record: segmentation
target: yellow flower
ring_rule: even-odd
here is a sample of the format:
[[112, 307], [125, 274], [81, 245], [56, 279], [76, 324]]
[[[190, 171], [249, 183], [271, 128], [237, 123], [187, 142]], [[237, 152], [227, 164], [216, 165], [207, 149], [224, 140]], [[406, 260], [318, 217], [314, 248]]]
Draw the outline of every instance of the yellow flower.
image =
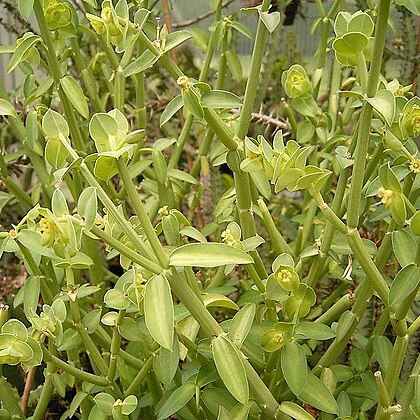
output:
[[378, 191], [378, 194], [381, 198], [381, 202], [385, 204], [387, 206], [391, 204], [394, 196], [395, 196], [395, 194], [392, 190], [381, 187]]
[[420, 159], [413, 159], [410, 164], [410, 170], [415, 173], [419, 173], [420, 171]]
[[183, 89], [188, 89], [189, 85], [189, 78], [187, 76], [183, 75], [177, 79], [177, 84]]
[[8, 237], [12, 239], [17, 239], [18, 235], [18, 231], [14, 229], [11, 229], [8, 233]]
[[233, 235], [230, 229], [227, 229], [223, 231], [221, 235], [222, 240], [229, 245], [233, 246], [236, 242], [236, 240]]

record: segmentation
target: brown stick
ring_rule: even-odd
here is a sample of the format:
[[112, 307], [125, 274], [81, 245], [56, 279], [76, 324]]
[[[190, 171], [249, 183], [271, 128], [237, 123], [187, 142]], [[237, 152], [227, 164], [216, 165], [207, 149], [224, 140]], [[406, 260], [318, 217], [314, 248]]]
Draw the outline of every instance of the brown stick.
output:
[[[173, 28], [171, 12], [169, 2], [169, 0], [162, 0], [162, 6], [164, 17], [165, 22], [168, 32], [168, 33], [172, 32], [172, 28]], [[175, 48], [170, 51], [170, 55], [172, 59], [172, 60], [176, 62], [176, 50]]]
[[[175, 29], [184, 28], [192, 25], [212, 15], [214, 13], [213, 9], [208, 11], [194, 18], [180, 22], [172, 24], [172, 28]], [[234, 2], [236, 0], [225, 0], [222, 4], [222, 8], [223, 8]]]
[[29, 399], [29, 396], [32, 388], [32, 384], [35, 376], [36, 371], [36, 367], [32, 367], [29, 371], [26, 377], [25, 385], [24, 390], [21, 401], [20, 402], [20, 407], [23, 413], [25, 414]]
[[[417, 84], [419, 73], [419, 60], [416, 60], [414, 65], [413, 68], [413, 76], [412, 74], [413, 85], [412, 89], [414, 94], [418, 93], [417, 92]], [[418, 27], [417, 41], [416, 48], [416, 56], [418, 56], [420, 52], [420, 18], [417, 17]]]

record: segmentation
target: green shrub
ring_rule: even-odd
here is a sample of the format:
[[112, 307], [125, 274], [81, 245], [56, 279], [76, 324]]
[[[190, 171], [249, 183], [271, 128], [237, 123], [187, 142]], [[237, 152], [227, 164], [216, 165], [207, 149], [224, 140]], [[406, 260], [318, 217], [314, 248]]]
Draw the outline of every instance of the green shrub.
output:
[[[420, 133], [420, 100], [406, 87], [380, 73], [391, 5], [390, 0], [371, 2], [365, 11], [341, 11], [342, 0], [335, 0], [328, 8], [317, 0], [320, 16], [313, 28], [321, 32], [312, 72], [296, 63], [282, 73], [281, 82], [285, 97], [279, 91], [271, 98], [286, 117], [287, 122], [256, 113], [275, 65], [275, 54], [268, 55], [263, 66], [267, 38], [282, 36], [283, 10], [269, 12], [270, 0], [245, 10], [258, 20], [248, 77], [244, 81], [242, 64], [232, 45], [237, 36], [253, 37], [248, 28], [230, 17], [222, 17], [222, 0], [210, 0], [215, 19], [208, 34], [198, 30], [171, 32], [156, 19], [158, 3], [136, 0], [70, 2], [62, 0], [17, 0], [22, 18], [35, 17], [39, 34], [28, 32], [13, 47], [7, 71], [21, 70], [25, 78], [21, 87], [10, 95], [0, 86], [0, 113], [4, 118], [0, 161], [2, 224], [0, 254], [9, 253], [22, 262], [28, 275], [12, 301], [0, 308], [0, 418], [44, 418], [60, 396], [68, 404], [62, 418], [102, 419], [145, 418], [215, 419], [278, 418], [407, 419], [420, 417], [420, 365], [416, 349], [420, 319], [417, 306], [420, 283], [420, 177], [420, 160], [415, 139]], [[191, 37], [206, 52], [200, 69], [173, 53]], [[262, 135], [252, 118], [270, 122], [284, 129]], [[396, 3], [420, 15], [418, 0], [400, 0]], [[18, 368], [25, 372], [24, 388], [17, 382]], [[212, 73], [211, 61], [218, 55], [217, 76]], [[327, 70], [333, 61], [331, 81]]]

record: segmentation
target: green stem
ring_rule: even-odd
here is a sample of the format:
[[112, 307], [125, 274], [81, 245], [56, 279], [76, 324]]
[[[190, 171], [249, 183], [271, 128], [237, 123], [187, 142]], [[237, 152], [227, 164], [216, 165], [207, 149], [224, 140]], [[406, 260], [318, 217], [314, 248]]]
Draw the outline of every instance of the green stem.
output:
[[156, 274], [160, 274], [162, 272], [162, 268], [159, 265], [145, 257], [144, 257], [125, 245], [124, 244], [96, 226], [92, 226], [91, 231], [92, 233], [108, 245], [117, 250], [121, 254], [129, 258], [134, 262]]
[[[364, 101], [358, 131], [356, 149], [354, 155], [354, 161], [353, 172], [348, 201], [347, 222], [348, 226], [352, 228], [357, 228], [359, 221], [359, 210], [361, 199], [367, 152], [369, 143], [371, 122], [372, 118], [373, 110], [372, 106], [366, 101]], [[390, 6], [390, 0], [381, 0], [378, 5], [378, 13], [376, 26], [372, 60], [369, 73], [366, 91], [366, 95], [370, 98], [376, 96], [377, 88], [382, 60], [382, 56], [385, 42], [387, 25]]]
[[59, 63], [56, 55], [53, 41], [46, 22], [42, 5], [40, 0], [35, 0], [34, 5], [34, 13], [44, 42], [46, 47], [46, 54], [50, 73], [58, 88], [59, 97], [64, 109], [64, 113], [72, 134], [72, 138], [74, 141], [77, 148], [83, 151], [84, 147], [84, 142], [79, 128], [74, 110], [67, 97], [61, 87], [59, 87], [61, 78], [62, 76]]
[[104, 377], [95, 375], [77, 368], [69, 364], [64, 361], [53, 355], [43, 346], [42, 347], [44, 358], [47, 362], [51, 362], [58, 369], [62, 370], [75, 378], [98, 386], [105, 387], [109, 385], [109, 381]]
[[[96, 188], [98, 196], [100, 200], [122, 229], [122, 230], [136, 247], [139, 252], [141, 252], [150, 259], [154, 259], [154, 257], [146, 247], [129, 221], [124, 218], [114, 203], [101, 186], [84, 162], [80, 166], [79, 170], [83, 175], [90, 185]], [[80, 156], [78, 154], [65, 139], [61, 139], [64, 146], [65, 146], [73, 160], [78, 160]]]
[[325, 323], [323, 324], [330, 325], [334, 321], [338, 320], [341, 315], [352, 306], [353, 302], [354, 304], [355, 297], [353, 293], [348, 293], [340, 298], [337, 302], [334, 303], [331, 307], [315, 320], [315, 322]]
[[168, 267], [168, 258], [164, 249], [157, 236], [152, 224], [140, 199], [129, 172], [124, 161], [120, 158], [117, 162], [119, 172], [128, 195], [141, 224], [145, 234], [154, 252], [157, 259], [164, 269]]
[[294, 257], [293, 251], [287, 243], [278, 229], [269, 211], [262, 198], [258, 200], [258, 205], [260, 209], [265, 229], [266, 229], [271, 241], [271, 246], [276, 255], [278, 255], [282, 253], [286, 253]]
[[[391, 404], [393, 400], [395, 395], [395, 394], [405, 356], [408, 344], [408, 336], [397, 336], [394, 344], [393, 349], [390, 360], [392, 360], [392, 363], [390, 363], [386, 374], [384, 383], [385, 387], [388, 392], [389, 400]], [[380, 406], [378, 409], [375, 418], [376, 419], [380, 418], [381, 412]]]
[[32, 417], [35, 420], [43, 420], [46, 411], [50, 402], [54, 388], [53, 382], [52, 380], [55, 369], [54, 364], [50, 362], [51, 363], [47, 363], [47, 367], [45, 369], [45, 378], [40, 397]]
[[110, 350], [110, 357], [108, 373], [107, 377], [109, 381], [114, 381], [116, 373], [117, 368], [117, 364], [122, 338], [121, 334], [119, 333], [119, 329], [124, 319], [126, 311], [124, 310], [120, 310], [115, 324], [113, 328], [113, 332]]
[[133, 394], [138, 394], [139, 390], [141, 386], [144, 382], [146, 378], [147, 375], [152, 367], [154, 355], [151, 355], [147, 360], [136, 376], [133, 380], [130, 385], [125, 392], [124, 395], [126, 397]]
[[[256, 34], [251, 61], [250, 71], [245, 92], [243, 105], [236, 134], [239, 139], [243, 140], [248, 130], [259, 84], [259, 79], [263, 57], [264, 57], [266, 36], [268, 31], [261, 19], [259, 19]], [[270, 0], [263, 0], [261, 7], [261, 12], [267, 12], [270, 5]]]

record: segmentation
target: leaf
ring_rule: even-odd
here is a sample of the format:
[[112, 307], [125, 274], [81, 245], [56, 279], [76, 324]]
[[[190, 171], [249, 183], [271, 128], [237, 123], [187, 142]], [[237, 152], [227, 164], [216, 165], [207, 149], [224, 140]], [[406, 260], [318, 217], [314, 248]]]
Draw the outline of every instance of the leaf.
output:
[[8, 116], [17, 117], [17, 113], [13, 105], [8, 101], [4, 99], [0, 98], [0, 115], [4, 116]]
[[214, 90], [202, 94], [201, 99], [201, 103], [203, 108], [211, 108], [215, 109], [226, 108], [238, 108], [242, 107], [242, 102], [240, 98], [234, 94], [230, 92], [221, 90]]
[[414, 215], [411, 220], [410, 226], [412, 231], [416, 236], [420, 236], [420, 211], [417, 211]]
[[397, 0], [396, 3], [405, 7], [412, 13], [418, 16], [420, 15], [420, 1], [418, 0]]
[[123, 291], [119, 289], [110, 289], [105, 293], [104, 298], [104, 303], [110, 308], [120, 310], [127, 310], [130, 305], [130, 300], [125, 297]]
[[55, 216], [59, 217], [63, 215], [69, 214], [69, 210], [68, 207], [67, 202], [64, 195], [59, 189], [55, 189], [52, 198], [51, 204], [51, 208]]
[[174, 311], [171, 291], [167, 279], [162, 275], [154, 275], [146, 284], [144, 294], [144, 309], [146, 326], [153, 338], [163, 347], [170, 350], [172, 350], [174, 330]]
[[88, 230], [93, 226], [96, 217], [97, 211], [97, 199], [96, 188], [92, 187], [88, 187], [82, 191], [78, 200], [77, 207], [79, 215], [84, 218], [85, 222], [85, 229]]
[[242, 79], [243, 72], [242, 70], [242, 66], [238, 56], [234, 51], [228, 50], [225, 53], [225, 54], [227, 65], [234, 79], [239, 83]]
[[291, 99], [291, 105], [296, 111], [305, 116], [316, 118], [319, 112], [319, 108], [316, 102], [313, 97], [309, 94], [304, 95], [297, 97]]
[[201, 242], [207, 242], [206, 237], [197, 229], [191, 226], [186, 226], [181, 229], [179, 233], [182, 235], [184, 235], [196, 240], [196, 241]]
[[40, 291], [40, 278], [37, 276], [30, 276], [26, 281], [24, 286], [23, 295], [23, 302], [24, 312], [27, 319], [29, 319], [33, 312], [31, 311], [36, 312], [37, 307], [39, 299]]
[[281, 366], [284, 377], [289, 388], [298, 397], [304, 389], [308, 374], [308, 368], [304, 349], [296, 342], [292, 342], [287, 344], [282, 348], [281, 355]]
[[301, 169], [295, 168], [291, 168], [289, 169], [288, 169], [279, 176], [276, 181], [274, 190], [276, 193], [280, 191], [281, 191], [289, 186], [294, 186], [297, 181], [304, 175], [304, 173]]
[[232, 300], [225, 296], [220, 294], [214, 293], [207, 293], [202, 296], [202, 298], [203, 302], [206, 307], [221, 307], [235, 310], [239, 310], [239, 307]]
[[392, 282], [391, 287], [389, 293], [389, 302], [395, 309], [417, 288], [418, 288], [420, 281], [420, 268], [413, 263], [411, 263], [400, 270]]
[[167, 170], [167, 174], [170, 179], [175, 179], [192, 184], [197, 184], [197, 181], [193, 176], [186, 172], [180, 170], [178, 169], [170, 168]]
[[16, 47], [12, 56], [7, 66], [7, 70], [9, 73], [13, 71], [20, 63], [20, 62], [25, 60], [26, 56], [30, 51], [41, 39], [39, 36], [32, 34], [23, 39], [21, 43]]
[[143, 72], [151, 67], [159, 60], [160, 56], [157, 56], [148, 49], [146, 49], [138, 58], [129, 64], [124, 68], [123, 72], [125, 77], [127, 77]]
[[192, 34], [187, 30], [179, 30], [181, 31], [171, 32], [166, 39], [165, 48], [165, 52], [167, 52], [174, 48], [175, 48], [192, 37]]
[[358, 32], [362, 33], [368, 37], [372, 36], [374, 29], [374, 24], [372, 18], [366, 13], [359, 11], [352, 15], [347, 25], [347, 32]]
[[175, 390], [160, 408], [157, 413], [158, 420], [166, 419], [178, 411], [182, 408], [188, 403], [195, 393], [196, 389], [195, 384], [191, 382], [187, 382]]
[[160, 126], [161, 126], [168, 122], [172, 117], [177, 112], [182, 108], [184, 104], [183, 100], [182, 95], [178, 95], [169, 102], [165, 109], [162, 113], [160, 119]]
[[212, 341], [212, 354], [218, 373], [224, 384], [233, 397], [234, 397], [242, 404], [247, 405], [249, 398], [249, 388], [245, 370], [242, 359], [234, 345], [227, 339], [223, 336], [219, 336]]
[[387, 89], [380, 89], [373, 98], [366, 97], [366, 100], [374, 109], [385, 121], [390, 127], [393, 122], [395, 116], [396, 108], [396, 99], [392, 92]]
[[107, 182], [114, 176], [118, 173], [118, 167], [115, 159], [111, 157], [105, 156], [99, 156], [95, 163], [94, 170], [95, 175], [100, 179]]
[[133, 395], [129, 395], [123, 400], [122, 405], [122, 414], [126, 416], [127, 416], [134, 412], [137, 407], [138, 403], [138, 401], [137, 397]]
[[366, 47], [368, 43], [368, 38], [365, 34], [358, 32], [349, 32], [334, 40], [332, 44], [333, 49], [339, 54], [345, 57], [354, 56], [363, 51]]
[[68, 125], [65, 119], [57, 112], [51, 109], [49, 109], [45, 114], [42, 120], [42, 127], [46, 136], [51, 139], [58, 139], [60, 134], [66, 139], [69, 135], [69, 130]]
[[352, 328], [354, 323], [358, 321], [356, 315], [349, 311], [346, 311], [341, 315], [336, 328], [336, 340], [339, 341], [343, 339], [351, 328]]
[[216, 267], [231, 264], [249, 264], [254, 262], [252, 257], [240, 250], [229, 245], [221, 243], [195, 243], [181, 246], [173, 251], [172, 252], [169, 257], [169, 263], [173, 266], [177, 266]]
[[21, 244], [27, 248], [31, 252], [40, 255], [45, 256], [52, 259], [57, 259], [57, 257], [53, 251], [53, 250], [47, 247], [42, 245], [42, 237], [41, 233], [27, 229], [23, 229], [19, 231], [18, 240]]
[[156, 375], [157, 379], [164, 385], [165, 389], [169, 386], [173, 379], [176, 373], [178, 366], [180, 357], [178, 337], [175, 334], [172, 349], [161, 348], [157, 356], [153, 360], [153, 370]]
[[404, 230], [400, 230], [392, 232], [392, 248], [395, 256], [401, 267], [405, 267], [407, 265], [411, 263], [415, 260], [417, 249], [417, 242], [413, 236], [408, 232]]
[[242, 307], [238, 313], [234, 316], [230, 324], [229, 331], [229, 338], [234, 345], [239, 349], [240, 349], [248, 334], [252, 326], [253, 322], [256, 312], [256, 306], [252, 303], [248, 303]]
[[192, 91], [189, 89], [183, 89], [182, 92], [182, 96], [184, 104], [185, 109], [193, 115], [198, 118], [203, 118], [204, 115], [202, 105], [201, 107], [200, 101], [196, 94]]
[[65, 147], [59, 139], [55, 138], [50, 138], [47, 142], [45, 150], [45, 159], [54, 169], [58, 169], [63, 167], [66, 163], [67, 158], [69, 154]]
[[335, 334], [331, 328], [319, 322], [301, 322], [296, 326], [295, 333], [296, 335], [300, 334], [307, 338], [318, 340], [327, 340], [335, 337]]
[[79, 83], [71, 76], [66, 76], [61, 79], [60, 83], [63, 90], [66, 96], [77, 112], [85, 118], [87, 119], [89, 116], [89, 110], [87, 102]]
[[109, 394], [102, 392], [94, 396], [94, 400], [97, 406], [101, 412], [105, 414], [110, 416], [112, 413], [112, 408], [115, 401], [114, 397], [113, 397]]
[[89, 132], [91, 136], [95, 143], [96, 148], [99, 153], [117, 149], [116, 148], [116, 142], [115, 138], [117, 135], [119, 130], [119, 126], [117, 120], [110, 115], [105, 113], [96, 113], [91, 119], [89, 125]]
[[336, 414], [338, 413], [338, 406], [336, 401], [331, 393], [324, 383], [320, 379], [314, 375], [308, 372], [307, 380], [303, 389], [299, 396], [299, 398], [313, 406], [318, 409], [327, 413]]
[[21, 15], [23, 17], [25, 21], [29, 21], [28, 20], [33, 10], [34, 0], [18, 0], [18, 8]]
[[314, 417], [308, 413], [305, 409], [294, 403], [290, 401], [285, 401], [280, 404], [280, 411], [289, 416], [297, 420], [314, 420]]
[[239, 32], [246, 37], [250, 39], [252, 39], [252, 34], [249, 28], [243, 24], [239, 22], [235, 21], [232, 21], [228, 24], [237, 31]]
[[259, 14], [260, 18], [264, 25], [267, 29], [269, 33], [273, 33], [279, 24], [280, 22], [280, 13], [276, 11], [272, 13], [259, 11]]

